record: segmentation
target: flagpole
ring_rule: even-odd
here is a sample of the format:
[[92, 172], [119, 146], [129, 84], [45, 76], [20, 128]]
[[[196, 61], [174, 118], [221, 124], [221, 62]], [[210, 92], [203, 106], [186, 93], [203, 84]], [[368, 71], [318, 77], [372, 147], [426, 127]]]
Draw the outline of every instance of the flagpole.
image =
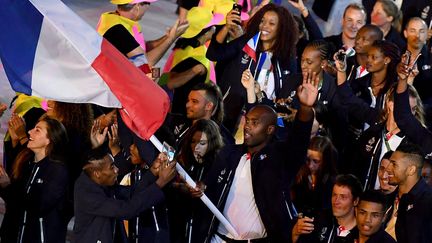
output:
[[[203, 194], [200, 198], [203, 202], [216, 217], [224, 226], [233, 237], [236, 238], [238, 237], [238, 234], [234, 228], [231, 224], [223, 215], [211, 201], [204, 193]], [[180, 176], [185, 180], [187, 184], [193, 188], [197, 187], [195, 182], [187, 173], [182, 167], [179, 163], [176, 163], [176, 169]], [[159, 139], [153, 135], [150, 138], [150, 140], [157, 149], [161, 152], [163, 147], [163, 146]]]

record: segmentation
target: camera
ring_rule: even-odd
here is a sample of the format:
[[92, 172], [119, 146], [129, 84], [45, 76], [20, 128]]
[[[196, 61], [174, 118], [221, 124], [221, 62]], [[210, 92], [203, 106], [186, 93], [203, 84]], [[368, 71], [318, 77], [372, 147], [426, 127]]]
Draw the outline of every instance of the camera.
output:
[[281, 104], [279, 103], [275, 103], [274, 108], [277, 113], [283, 113], [288, 114], [288, 115], [292, 113], [293, 112], [289, 109], [289, 105], [285, 103]]
[[336, 59], [343, 62], [344, 61], [346, 57], [346, 53], [344, 51], [340, 50], [336, 55]]

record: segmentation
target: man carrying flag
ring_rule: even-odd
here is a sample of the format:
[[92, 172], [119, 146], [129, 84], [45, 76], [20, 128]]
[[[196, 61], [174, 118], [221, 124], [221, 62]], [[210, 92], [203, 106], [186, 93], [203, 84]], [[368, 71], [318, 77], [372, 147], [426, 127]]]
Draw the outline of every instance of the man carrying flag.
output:
[[[100, 36], [97, 32], [74, 13], [59, 0], [5, 0], [0, 10], [0, 31], [8, 34], [0, 35], [0, 56], [7, 76], [12, 87], [15, 91], [63, 102], [78, 103], [91, 103], [106, 107], [118, 108], [123, 119], [127, 126], [138, 136], [145, 139], [150, 139], [161, 151], [162, 145], [155, 142], [154, 132], [162, 125], [169, 108], [169, 100], [167, 94], [141, 71], [133, 65], [111, 44]], [[171, 163], [183, 176], [194, 187], [195, 185], [177, 163]], [[98, 177], [99, 172], [94, 172], [100, 169], [104, 170], [108, 167], [101, 168], [98, 161], [96, 167], [90, 169], [94, 176]], [[208, 205], [212, 205], [204, 194], [201, 198]], [[109, 165], [111, 175], [116, 173], [114, 167]], [[221, 221], [225, 218], [217, 216]]]
[[[276, 98], [280, 98], [281, 91], [287, 83], [288, 76], [296, 70], [295, 51], [295, 43], [297, 42], [298, 34], [295, 21], [292, 15], [286, 8], [272, 4], [268, 4], [256, 12], [248, 22], [246, 28], [246, 33], [242, 36], [228, 43], [219, 42], [223, 36], [214, 37], [210, 44], [207, 53], [207, 58], [213, 61], [222, 62], [226, 64], [222, 74], [217, 76], [217, 82], [224, 94], [225, 116], [224, 126], [232, 132], [236, 130], [241, 112], [246, 102], [246, 91], [241, 82], [241, 77], [244, 71], [249, 69], [255, 81], [260, 85], [257, 94], [264, 94], [270, 103]], [[227, 15], [227, 25], [233, 25], [233, 19]]]

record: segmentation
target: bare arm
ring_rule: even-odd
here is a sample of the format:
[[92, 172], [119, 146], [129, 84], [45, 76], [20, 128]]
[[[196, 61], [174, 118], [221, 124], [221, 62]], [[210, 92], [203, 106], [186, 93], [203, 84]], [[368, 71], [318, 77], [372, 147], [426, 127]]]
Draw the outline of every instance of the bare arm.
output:
[[198, 64], [193, 67], [185, 71], [181, 72], [170, 72], [169, 74], [169, 78], [167, 83], [167, 87], [170, 89], [174, 89], [182, 86], [185, 84], [193, 78], [198, 75], [204, 75], [207, 71], [203, 64]]
[[149, 51], [148, 51], [146, 55], [148, 62], [149, 66], [155, 66], [156, 64], [162, 57], [171, 45], [179, 36], [185, 32], [188, 27], [188, 23], [181, 23], [178, 19], [173, 26], [170, 29], [165, 37], [163, 37], [159, 44]]

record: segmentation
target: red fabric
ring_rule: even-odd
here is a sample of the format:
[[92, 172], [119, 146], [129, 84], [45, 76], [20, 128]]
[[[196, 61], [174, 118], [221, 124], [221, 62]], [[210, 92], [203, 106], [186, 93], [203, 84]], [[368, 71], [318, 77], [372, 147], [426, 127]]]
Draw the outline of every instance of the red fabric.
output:
[[120, 113], [125, 123], [135, 134], [144, 139], [149, 139], [162, 124], [169, 109], [170, 104], [167, 94], [153, 81], [131, 63], [113, 46], [109, 42], [104, 39], [101, 46], [101, 53], [92, 64], [92, 66], [104, 80], [114, 94], [122, 104], [122, 109], [120, 109]]

